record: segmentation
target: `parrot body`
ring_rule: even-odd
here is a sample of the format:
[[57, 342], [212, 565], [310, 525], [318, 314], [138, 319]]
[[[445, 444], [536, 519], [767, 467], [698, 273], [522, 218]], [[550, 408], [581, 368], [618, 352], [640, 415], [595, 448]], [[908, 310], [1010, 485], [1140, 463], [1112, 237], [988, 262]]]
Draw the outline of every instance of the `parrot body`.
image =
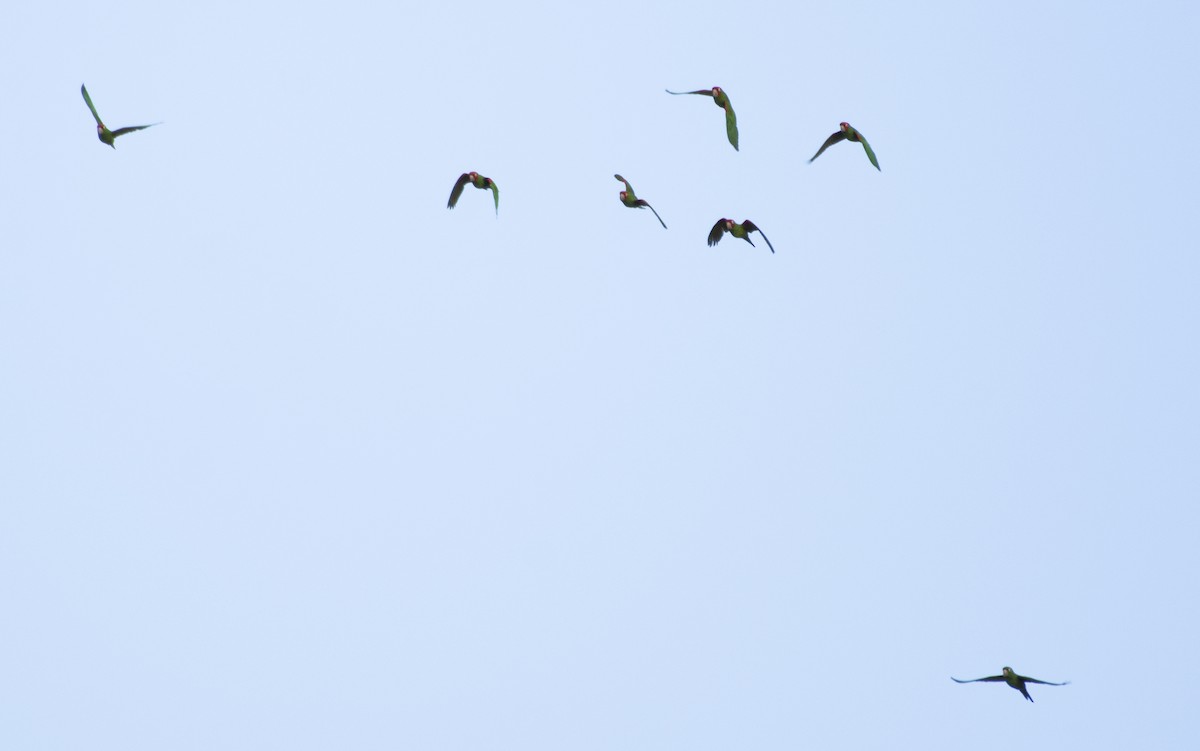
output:
[[713, 98], [714, 103], [725, 111], [727, 134], [728, 140], [736, 150], [740, 150], [736, 115], [731, 105], [728, 95], [719, 86], [715, 86], [711, 89], [686, 92], [678, 92], [666, 90], [669, 94], [678, 95], [691, 94], [709, 96]]
[[809, 161], [809, 164], [818, 157], [830, 146], [844, 140], [861, 143], [870, 162], [875, 166], [877, 170], [881, 171], [878, 161], [870, 145], [862, 134], [847, 122], [842, 122], [838, 131], [829, 136], [817, 152]]
[[667, 227], [656, 211], [648, 202], [643, 199], [638, 199], [630, 183], [617, 173], [614, 178], [624, 183], [626, 189], [619, 194], [619, 198], [626, 207], [635, 208], [649, 208], [660, 222], [665, 230]]
[[496, 213], [498, 217], [499, 192], [496, 183], [490, 178], [481, 175], [473, 171], [461, 175], [454, 185], [447, 204], [447, 208], [454, 209], [466, 185], [470, 184], [478, 189], [490, 189], [493, 193]]
[[716, 245], [726, 232], [737, 238], [745, 239], [753, 248], [754, 244], [749, 237], [749, 233], [757, 231], [762, 236], [773, 254], [775, 252], [769, 240], [753, 222], [746, 220], [739, 224], [730, 219], [722, 218], [715, 223], [708, 236], [708, 245], [711, 247]]
[[115, 139], [120, 136], [150, 127], [159, 123], [146, 125], [132, 126], [123, 127], [116, 130], [110, 130], [102, 121], [90, 97], [85, 85], [81, 85], [81, 92], [83, 97], [97, 124], [97, 134], [100, 141], [105, 144], [115, 149]]
[[1032, 683], [1056, 686], [1068, 685], [1069, 682], [1059, 683], [1048, 682], [1016, 674], [1011, 668], [1006, 666], [1002, 670], [1001, 675], [969, 680], [962, 680], [951, 677], [954, 681], [959, 683], [982, 682], [1004, 682], [1014, 689], [1020, 691], [1028, 701], [1034, 702], [1026, 687], [1026, 683]]

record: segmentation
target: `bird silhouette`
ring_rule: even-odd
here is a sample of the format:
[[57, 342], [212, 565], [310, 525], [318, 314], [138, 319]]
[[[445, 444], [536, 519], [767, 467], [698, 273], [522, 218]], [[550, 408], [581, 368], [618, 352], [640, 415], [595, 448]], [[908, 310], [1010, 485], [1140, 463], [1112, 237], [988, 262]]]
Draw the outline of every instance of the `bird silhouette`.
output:
[[619, 200], [626, 206], [632, 208], [649, 208], [660, 222], [665, 230], [667, 227], [656, 211], [648, 202], [643, 199], [638, 199], [630, 183], [619, 174], [614, 174], [615, 179], [624, 183], [626, 190], [619, 192]]
[[1005, 682], [1011, 687], [1020, 691], [1027, 700], [1034, 702], [1026, 688], [1026, 683], [1032, 683], [1055, 686], [1069, 685], [1069, 681], [1061, 683], [1048, 682], [1016, 674], [1011, 668], [1006, 666], [1002, 668], [1002, 675], [984, 677], [979, 679], [963, 680], [952, 677], [955, 682], [960, 683], [983, 682]]
[[686, 95], [691, 94], [709, 96], [713, 98], [715, 104], [725, 110], [727, 134], [728, 139], [735, 149], [739, 151], [738, 140], [738, 132], [736, 115], [731, 105], [728, 95], [719, 86], [715, 86], [711, 89], [686, 92], [665, 91], [673, 95]]
[[730, 219], [722, 218], [715, 223], [708, 236], [708, 246], [715, 246], [727, 232], [738, 238], [745, 239], [753, 248], [754, 244], [749, 237], [749, 233], [757, 231], [767, 243], [772, 253], [776, 253], [769, 240], [753, 222], [746, 220], [739, 224]]
[[839, 130], [829, 136], [817, 152], [809, 161], [809, 164], [818, 157], [830, 146], [844, 140], [861, 143], [871, 163], [881, 172], [881, 169], [872, 148], [862, 134], [847, 122], [841, 122]]
[[81, 93], [97, 124], [97, 134], [100, 141], [115, 149], [115, 139], [123, 135], [150, 127], [160, 123], [153, 123], [148, 125], [130, 126], [120, 128], [116, 130], [110, 130], [102, 121], [90, 97], [85, 85], [81, 85]]
[[454, 185], [447, 204], [447, 208], [454, 209], [465, 187], [469, 183], [478, 189], [491, 189], [494, 195], [495, 209], [498, 216], [499, 193], [497, 184], [490, 178], [482, 176], [473, 171], [461, 175]]

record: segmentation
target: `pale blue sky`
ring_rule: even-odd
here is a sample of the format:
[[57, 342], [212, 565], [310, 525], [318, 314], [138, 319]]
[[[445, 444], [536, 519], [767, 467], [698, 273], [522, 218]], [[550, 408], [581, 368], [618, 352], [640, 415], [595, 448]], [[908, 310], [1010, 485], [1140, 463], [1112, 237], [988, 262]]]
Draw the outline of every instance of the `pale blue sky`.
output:
[[[8, 134], [0, 196], [0, 749], [431, 749], [1196, 748], [1200, 439], [1196, 153], [1199, 12], [1189, 3], [712, 4], [267, 4], [16, 4], [0, 19], [0, 61]], [[723, 86], [739, 114], [741, 152], [731, 149], [712, 101], [662, 91]], [[778, 253], [731, 238], [709, 249], [704, 237], [719, 217], [759, 223]], [[1033, 686], [1034, 705], [1004, 685], [955, 685], [1006, 666], [1068, 687]], [[468, 169], [493, 177], [502, 189], [498, 219], [487, 194], [469, 188], [453, 213], [444, 206], [454, 179]], [[851, 143], [806, 161], [843, 119], [871, 139], [882, 173]], [[79, 92], [84, 82], [109, 127], [164, 121], [104, 147]], [[620, 171], [665, 219], [620, 206]]]

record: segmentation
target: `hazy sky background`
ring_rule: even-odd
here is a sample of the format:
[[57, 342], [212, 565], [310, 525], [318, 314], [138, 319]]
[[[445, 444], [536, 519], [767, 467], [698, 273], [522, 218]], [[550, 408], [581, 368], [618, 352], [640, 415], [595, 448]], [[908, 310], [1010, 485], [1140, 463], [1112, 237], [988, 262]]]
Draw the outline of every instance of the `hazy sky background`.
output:
[[[0, 749], [794, 749], [1197, 748], [1200, 440], [1196, 151], [1200, 16], [1193, 3], [435, 4], [13, 3], [0, 14], [0, 74], [7, 131], [0, 186]], [[740, 120], [741, 152], [732, 150], [712, 100], [664, 94], [719, 85], [727, 90]], [[757, 222], [778, 253], [733, 238], [707, 248], [706, 232], [721, 217]], [[1004, 667], [1070, 687], [1032, 686], [1033, 705], [1003, 684], [954, 685]], [[843, 119], [867, 135], [883, 170], [846, 142], [805, 163]], [[78, 90], [84, 82], [109, 127], [164, 121], [104, 147]], [[454, 212], [444, 206], [457, 175], [474, 169], [502, 189], [498, 218], [487, 193], [468, 188]], [[620, 171], [664, 218], [620, 206]]]

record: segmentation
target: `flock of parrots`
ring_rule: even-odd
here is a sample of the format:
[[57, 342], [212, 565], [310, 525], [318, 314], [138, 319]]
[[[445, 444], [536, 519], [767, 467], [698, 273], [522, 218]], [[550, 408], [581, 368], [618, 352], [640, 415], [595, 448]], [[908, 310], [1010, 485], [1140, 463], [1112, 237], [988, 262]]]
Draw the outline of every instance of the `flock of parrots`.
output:
[[[708, 235], [708, 246], [715, 246], [726, 233], [747, 241], [751, 246], [755, 246], [749, 236], [750, 232], [759, 232], [773, 254], [775, 250], [766, 235], [750, 219], [739, 223], [723, 217], [714, 224]], [[711, 88], [686, 92], [665, 91], [673, 95], [700, 95], [712, 97], [715, 104], [725, 111], [727, 138], [735, 150], [739, 150], [737, 120], [728, 95], [720, 86]], [[473, 171], [460, 175], [452, 190], [446, 207], [454, 209], [465, 185], [469, 183], [479, 189], [491, 189], [498, 215], [499, 190], [494, 180]], [[862, 143], [868, 158], [875, 167], [880, 170], [877, 159], [867, 140], [850, 123], [842, 122], [839, 130], [829, 136], [809, 162], [813, 161], [830, 146], [842, 140]], [[618, 174], [613, 176], [625, 185], [625, 190], [619, 193], [619, 199], [626, 206], [632, 208], [650, 208], [665, 229], [667, 225], [648, 202], [643, 199], [638, 199], [629, 181]]]
[[[759, 231], [773, 254], [774, 249], [769, 240], [750, 219], [739, 223], [722, 217], [713, 227], [708, 236], [708, 246], [715, 246], [724, 234], [728, 233], [753, 245], [748, 233]], [[712, 97], [716, 105], [724, 110], [728, 141], [738, 150], [738, 133], [736, 117], [728, 96], [719, 86], [710, 89], [682, 92], [666, 91], [674, 95], [696, 94]], [[472, 171], [461, 175], [454, 184], [446, 207], [453, 210], [468, 183], [478, 189], [492, 190], [497, 216], [499, 203], [499, 190], [494, 180]], [[1060, 686], [1070, 683], [1054, 683], [1019, 675], [1007, 666], [1002, 669], [1002, 674], [969, 680], [951, 679], [959, 683], [984, 682], [1002, 682], [1019, 691], [1029, 702], [1033, 701], [1026, 687], [1027, 683]], [[809, 162], [815, 160], [829, 147], [843, 140], [861, 143], [871, 164], [881, 171], [877, 158], [865, 137], [847, 122], [841, 122], [839, 130], [829, 136]], [[115, 139], [120, 136], [150, 127], [155, 124], [123, 127], [112, 131], [102, 121], [89, 95], [85, 85], [81, 85], [81, 93], [97, 124], [97, 132], [99, 140], [115, 149]], [[626, 186], [619, 194], [620, 201], [629, 208], [650, 208], [665, 229], [666, 224], [647, 201], [638, 198], [628, 180], [617, 174], [615, 178]]]
[[[759, 232], [773, 254], [775, 250], [766, 235], [750, 219], [739, 223], [723, 217], [714, 224], [708, 235], [708, 246], [715, 246], [726, 232], [755, 246], [749, 236], [750, 232]], [[712, 97], [715, 104], [725, 111], [727, 137], [732, 146], [738, 151], [738, 133], [736, 116], [727, 93], [717, 85], [712, 88], [686, 92], [666, 91], [674, 95], [700, 95]], [[460, 175], [453, 186], [447, 205], [449, 209], [454, 209], [467, 183], [478, 189], [492, 190], [497, 216], [499, 203], [499, 188], [494, 180], [472, 171]], [[859, 131], [848, 123], [842, 122], [839, 130], [830, 135], [811, 159], [810, 163], [818, 157], [830, 146], [843, 140], [861, 143], [871, 163], [879, 170], [879, 163], [869, 144]], [[123, 127], [112, 131], [102, 121], [89, 95], [85, 85], [81, 85], [81, 93], [97, 124], [97, 134], [101, 142], [115, 149], [115, 139], [120, 136], [150, 127], [155, 124]], [[624, 205], [631, 208], [650, 208], [665, 229], [667, 225], [648, 202], [637, 197], [629, 181], [618, 174], [613, 176], [625, 185], [625, 189], [619, 193], [619, 198]]]

